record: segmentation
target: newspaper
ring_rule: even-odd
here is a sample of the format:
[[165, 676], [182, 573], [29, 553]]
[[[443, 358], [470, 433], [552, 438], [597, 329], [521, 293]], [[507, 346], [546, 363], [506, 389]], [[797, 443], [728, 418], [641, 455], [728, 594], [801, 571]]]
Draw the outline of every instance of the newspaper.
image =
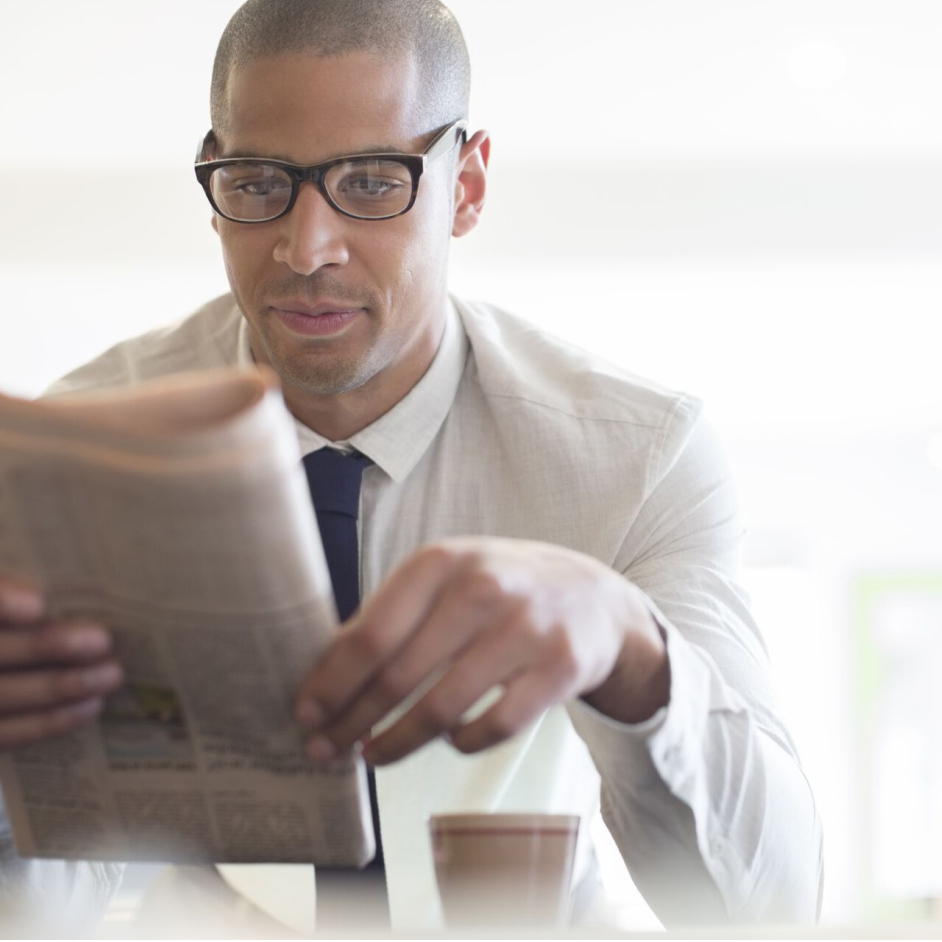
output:
[[19, 853], [24, 856], [121, 861], [308, 862], [331, 867], [364, 866], [375, 852], [365, 767], [359, 757], [319, 766], [305, 756], [302, 731], [293, 718], [293, 699], [300, 682], [337, 629], [336, 609], [292, 421], [271, 372], [230, 369], [189, 374], [121, 390], [32, 402], [0, 396], [0, 573], [41, 585], [53, 617], [85, 617], [108, 625], [127, 678], [94, 725], [0, 756], [0, 782]]

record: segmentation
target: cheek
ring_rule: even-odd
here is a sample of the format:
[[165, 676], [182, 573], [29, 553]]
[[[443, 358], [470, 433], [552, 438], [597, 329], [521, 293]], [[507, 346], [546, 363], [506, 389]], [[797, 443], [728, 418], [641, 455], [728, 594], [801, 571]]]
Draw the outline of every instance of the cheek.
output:
[[417, 290], [426, 295], [432, 295], [439, 291], [446, 274], [450, 236], [450, 222], [444, 206], [435, 207], [437, 211], [420, 213], [415, 208], [404, 220], [415, 214], [408, 227], [390, 236], [387, 246], [386, 256], [389, 260], [387, 271], [394, 275], [402, 290], [414, 294]]
[[273, 246], [263, 232], [253, 230], [248, 227], [241, 227], [237, 230], [233, 230], [233, 224], [221, 221], [217, 229], [219, 233], [223, 260], [230, 284], [235, 290], [237, 285], [243, 290], [250, 289], [251, 284], [272, 260]]

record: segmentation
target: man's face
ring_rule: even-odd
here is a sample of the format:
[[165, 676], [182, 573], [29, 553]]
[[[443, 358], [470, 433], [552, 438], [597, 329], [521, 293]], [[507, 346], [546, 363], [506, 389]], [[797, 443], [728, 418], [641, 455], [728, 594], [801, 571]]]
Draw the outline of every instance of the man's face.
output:
[[[333, 396], [357, 390], [392, 407], [421, 377], [437, 350], [445, 309], [447, 256], [453, 221], [454, 159], [444, 157], [422, 175], [416, 205], [405, 215], [382, 221], [352, 219], [334, 211], [314, 184], [302, 185], [296, 204], [284, 218], [261, 224], [239, 224], [218, 217], [213, 221], [220, 237], [231, 289], [249, 324], [256, 360], [270, 363], [283, 379], [287, 399]], [[364, 52], [325, 58], [301, 54], [266, 58], [236, 70], [230, 75], [228, 120], [218, 131], [218, 156], [265, 156], [305, 165], [376, 149], [416, 153], [424, 151], [438, 129], [424, 126], [416, 69], [410, 60], [385, 61]]]

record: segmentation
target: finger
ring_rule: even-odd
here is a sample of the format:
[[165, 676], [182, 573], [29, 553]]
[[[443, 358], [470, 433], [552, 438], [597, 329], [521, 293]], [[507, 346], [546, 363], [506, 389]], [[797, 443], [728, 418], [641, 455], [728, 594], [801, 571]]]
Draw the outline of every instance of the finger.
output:
[[111, 649], [111, 639], [106, 629], [100, 625], [89, 623], [53, 623], [22, 630], [0, 630], [0, 668], [17, 667], [50, 663], [93, 660], [103, 657]]
[[302, 684], [297, 701], [297, 714], [300, 721], [313, 728], [319, 728], [343, 710], [359, 693], [364, 686], [402, 646], [435, 603], [438, 593], [455, 566], [457, 558], [455, 553], [441, 547], [429, 547], [419, 551], [393, 573], [346, 626]]
[[366, 745], [364, 756], [371, 764], [380, 765], [399, 760], [444, 733], [449, 733], [461, 727], [462, 717], [483, 695], [496, 686], [509, 684], [532, 664], [533, 649], [527, 642], [525, 633], [515, 630], [512, 625], [500, 625], [481, 638], [454, 663], [428, 693], [423, 696], [392, 726]]
[[453, 580], [442, 590], [428, 615], [387, 664], [378, 671], [339, 715], [336, 721], [320, 729], [320, 736], [327, 741], [312, 750], [316, 758], [328, 758], [331, 744], [338, 752], [347, 749], [370, 733], [373, 726], [422, 686], [484, 633], [513, 616], [519, 606], [517, 599], [509, 600], [491, 584], [494, 580], [484, 573]]
[[567, 676], [551, 667], [523, 674], [507, 685], [501, 699], [478, 718], [456, 730], [450, 736], [451, 744], [460, 751], [467, 754], [479, 752], [515, 736], [538, 719], [545, 710], [576, 695], [577, 687]]
[[45, 608], [43, 597], [39, 591], [24, 584], [0, 580], [0, 621], [4, 621], [30, 623], [38, 621], [43, 616]]
[[0, 719], [0, 750], [11, 748], [71, 731], [92, 721], [100, 714], [103, 707], [102, 697], [92, 697], [80, 701], [40, 712], [28, 713]]
[[0, 675], [0, 715], [42, 710], [66, 703], [103, 695], [115, 689], [124, 680], [120, 665], [115, 660], [110, 660], [80, 668], [55, 670], [8, 672]]

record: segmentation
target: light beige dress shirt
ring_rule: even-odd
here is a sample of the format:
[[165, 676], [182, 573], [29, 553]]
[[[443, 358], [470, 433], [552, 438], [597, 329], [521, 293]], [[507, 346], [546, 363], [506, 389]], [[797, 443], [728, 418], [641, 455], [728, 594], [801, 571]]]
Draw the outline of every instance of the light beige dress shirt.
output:
[[[601, 796], [602, 814], [638, 887], [663, 922], [814, 920], [823, 880], [822, 834], [814, 800], [787, 731], [774, 710], [766, 649], [737, 582], [743, 533], [731, 473], [695, 398], [662, 389], [489, 306], [453, 301], [438, 354], [424, 377], [392, 410], [336, 448], [354, 447], [374, 461], [364, 474], [360, 520], [362, 595], [367, 595], [421, 544], [445, 536], [477, 534], [545, 541], [579, 550], [618, 570], [642, 590], [666, 635], [671, 671], [671, 703], [642, 725], [618, 724], [578, 701], [550, 709], [527, 731], [480, 755], [464, 756], [440, 740], [376, 774], [393, 929], [435, 930], [440, 924], [426, 820], [432, 813], [464, 810], [574, 812], [589, 820]], [[120, 344], [57, 383], [49, 393], [125, 385], [184, 370], [252, 362], [246, 323], [228, 294], [177, 324]], [[304, 454], [329, 443], [299, 423], [298, 432]], [[252, 891], [244, 875], [231, 880]]]

